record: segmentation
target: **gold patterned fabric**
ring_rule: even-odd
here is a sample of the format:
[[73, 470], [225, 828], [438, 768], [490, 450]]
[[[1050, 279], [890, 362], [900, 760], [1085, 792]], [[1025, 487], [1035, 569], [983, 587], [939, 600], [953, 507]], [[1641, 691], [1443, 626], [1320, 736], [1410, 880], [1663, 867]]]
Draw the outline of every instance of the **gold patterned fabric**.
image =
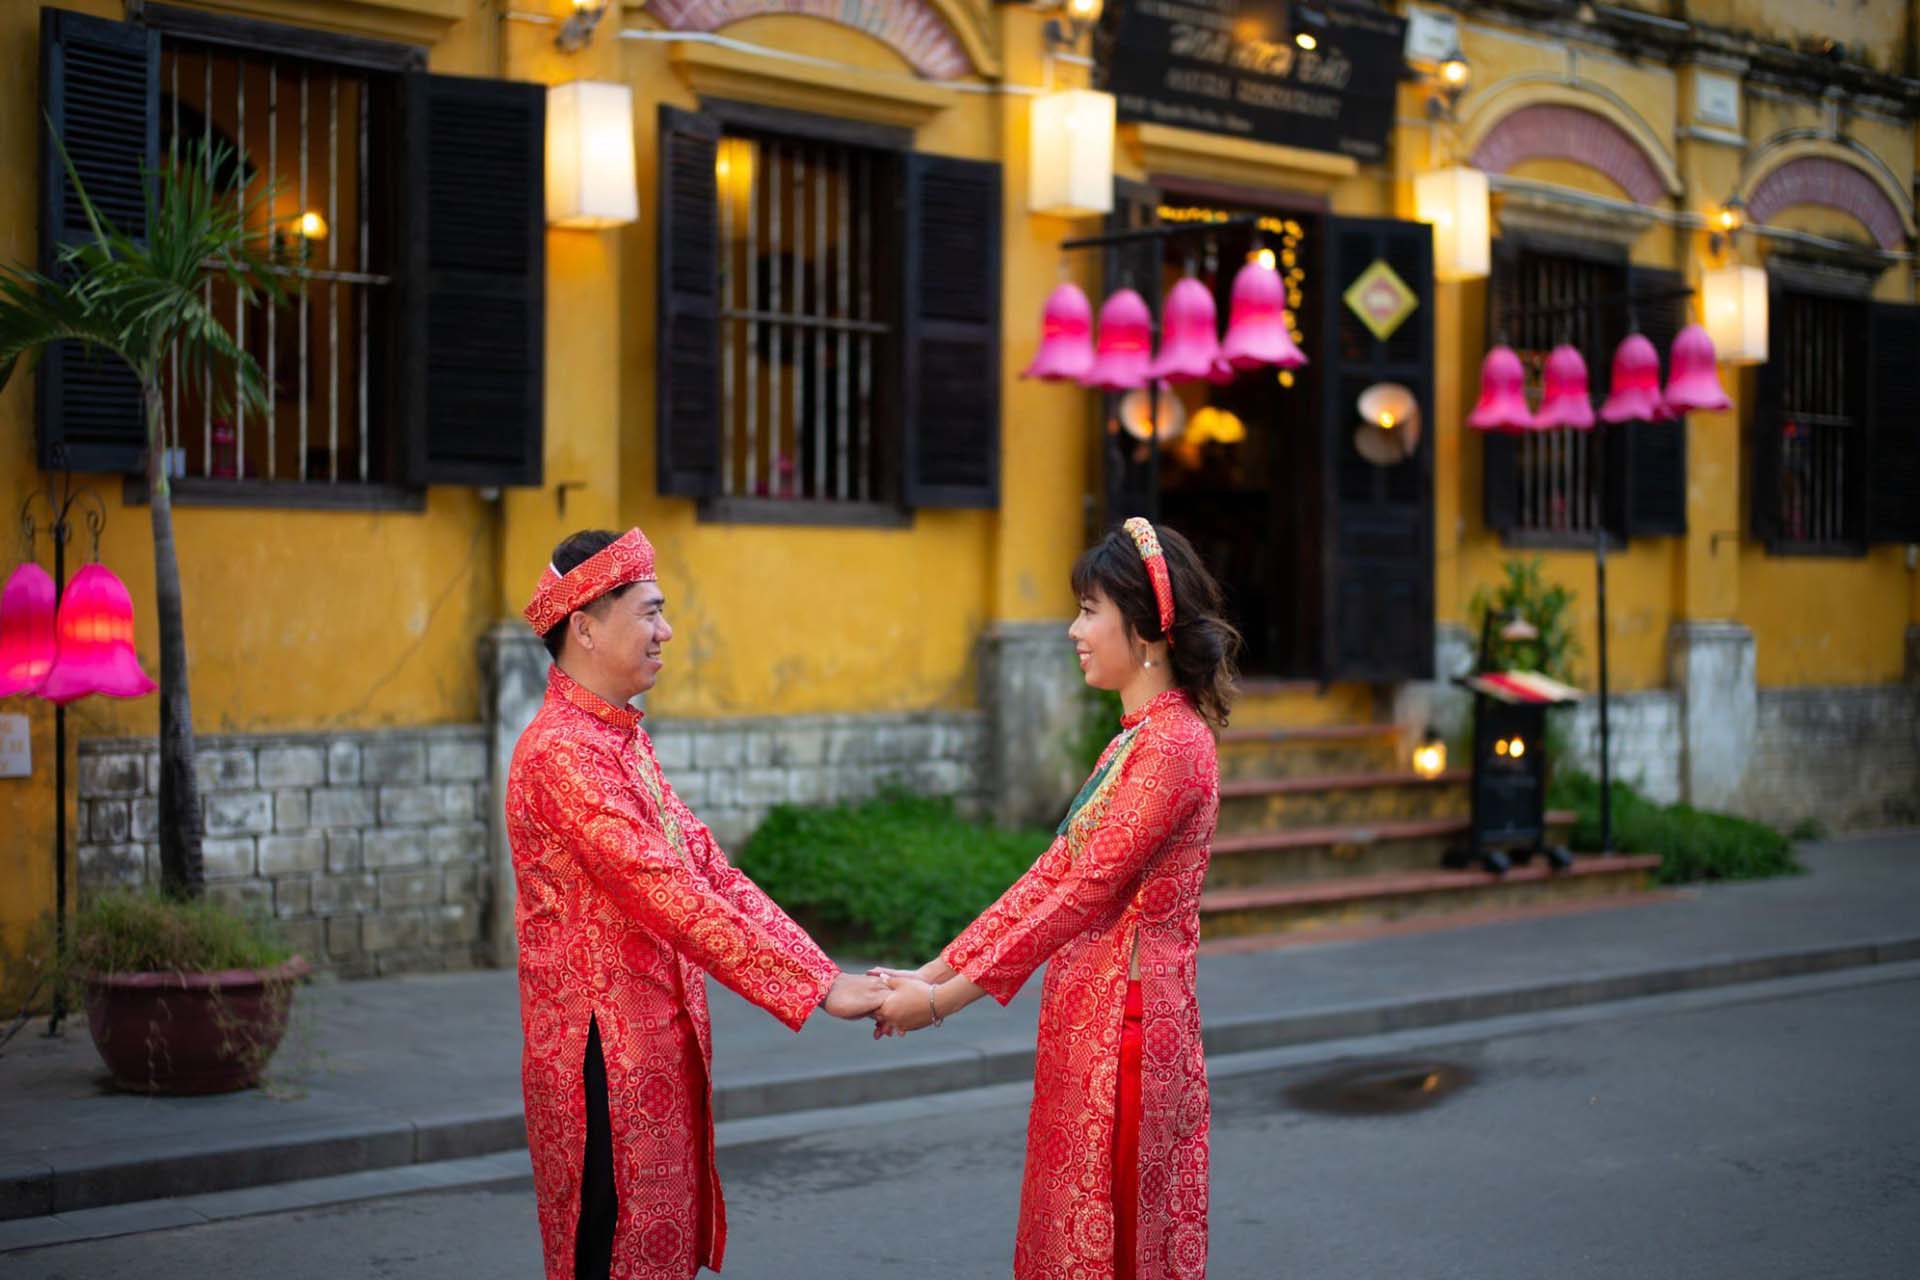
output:
[[1105, 772], [1034, 866], [944, 951], [946, 961], [1004, 1005], [1038, 966], [1049, 961], [1039, 1017], [1034, 1094], [1013, 1265], [1015, 1280], [1112, 1280], [1115, 1274], [1112, 1158], [1121, 1035], [1131, 960], [1137, 948], [1142, 995], [1141, 1117], [1136, 1275], [1141, 1280], [1198, 1280], [1206, 1272], [1210, 1107], [1196, 990], [1199, 899], [1220, 804], [1213, 733], [1184, 693], [1175, 689], [1128, 716], [1094, 772]]
[[[730, 862], [662, 775], [638, 710], [611, 705], [555, 667], [543, 705], [517, 745], [507, 781], [506, 816], [514, 870], [523, 1034], [523, 1093], [547, 1280], [572, 1280], [586, 1124], [582, 1071], [590, 1021], [597, 1019], [604, 1051], [619, 1214], [612, 1274], [622, 1280], [687, 1280], [702, 1264], [719, 1271], [726, 1245], [724, 1204], [712, 1161], [710, 1024], [703, 971], [797, 1030], [824, 998], [839, 971], [811, 938]], [[687, 1062], [700, 1063], [702, 1078], [688, 1080]]]

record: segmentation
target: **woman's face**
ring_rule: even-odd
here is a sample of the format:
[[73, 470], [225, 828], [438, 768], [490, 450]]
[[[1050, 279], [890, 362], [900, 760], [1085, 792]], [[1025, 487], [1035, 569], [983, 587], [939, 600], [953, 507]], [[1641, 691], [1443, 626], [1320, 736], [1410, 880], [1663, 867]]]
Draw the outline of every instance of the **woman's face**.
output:
[[1107, 596], [1096, 587], [1079, 600], [1079, 613], [1068, 632], [1076, 648], [1086, 684], [1098, 689], [1115, 690], [1122, 688], [1140, 667], [1132, 637], [1120, 611]]

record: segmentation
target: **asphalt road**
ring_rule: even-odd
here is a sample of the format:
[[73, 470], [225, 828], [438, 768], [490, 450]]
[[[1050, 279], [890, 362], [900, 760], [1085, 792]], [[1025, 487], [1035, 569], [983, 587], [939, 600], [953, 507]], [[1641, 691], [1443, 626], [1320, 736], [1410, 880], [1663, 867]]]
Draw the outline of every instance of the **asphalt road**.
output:
[[[1485, 1038], [1376, 1055], [1252, 1070], [1224, 1068], [1216, 1078], [1211, 1277], [1332, 1280], [1561, 1280], [1684, 1277], [1688, 1280], [1916, 1280], [1920, 1262], [1920, 979], [1864, 973], [1856, 984], [1645, 1003], [1571, 1021], [1510, 1025]], [[1008, 1089], [889, 1108], [871, 1120], [725, 1147], [720, 1154], [732, 1219], [728, 1280], [966, 1280], [1007, 1275], [1024, 1140], [1025, 1102]], [[531, 1192], [524, 1183], [384, 1199], [48, 1248], [0, 1257], [6, 1280], [202, 1280], [209, 1275], [277, 1280], [520, 1280], [540, 1274]]]

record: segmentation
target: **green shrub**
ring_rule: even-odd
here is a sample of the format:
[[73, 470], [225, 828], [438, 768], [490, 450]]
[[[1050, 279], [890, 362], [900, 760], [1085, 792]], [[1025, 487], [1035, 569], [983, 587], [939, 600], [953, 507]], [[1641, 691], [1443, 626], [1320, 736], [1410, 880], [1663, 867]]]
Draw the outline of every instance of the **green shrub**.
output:
[[825, 942], [894, 962], [919, 963], [929, 959], [1026, 870], [1052, 840], [1052, 832], [1038, 829], [1006, 831], [959, 818], [951, 801], [890, 790], [869, 801], [821, 808], [775, 807], [738, 856], [740, 865], [764, 890]]
[[[1581, 651], [1568, 618], [1576, 595], [1560, 584], [1548, 584], [1543, 575], [1543, 561], [1537, 558], [1529, 561], [1511, 560], [1503, 565], [1505, 579], [1493, 587], [1477, 587], [1468, 606], [1476, 646], [1490, 613], [1494, 619], [1489, 638], [1489, 665], [1492, 670], [1527, 669], [1570, 683], [1577, 683], [1573, 661]], [[1498, 634], [1504, 618], [1516, 613], [1533, 625], [1538, 633], [1536, 639], [1508, 641]]]
[[102, 894], [80, 910], [69, 924], [64, 968], [71, 972], [98, 974], [141, 972], [211, 972], [275, 967], [292, 955], [266, 921], [243, 916], [206, 900], [179, 901], [153, 894], [124, 892]]
[[[1625, 782], [1612, 783], [1612, 842], [1616, 851], [1657, 854], [1663, 859], [1657, 878], [1663, 883], [1753, 879], [1801, 872], [1787, 837], [1766, 824], [1682, 805], [1664, 806], [1651, 801]], [[1581, 771], [1566, 769], [1556, 772], [1548, 798], [1551, 807], [1574, 810], [1578, 816], [1570, 839], [1574, 850], [1599, 850], [1599, 782]]]

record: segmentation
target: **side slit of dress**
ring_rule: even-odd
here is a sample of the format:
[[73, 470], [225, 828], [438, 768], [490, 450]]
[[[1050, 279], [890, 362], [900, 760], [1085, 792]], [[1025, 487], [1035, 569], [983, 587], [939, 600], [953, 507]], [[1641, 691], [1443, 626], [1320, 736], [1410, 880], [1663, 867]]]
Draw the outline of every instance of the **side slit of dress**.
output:
[[1142, 1095], [1141, 1076], [1143, 1049], [1143, 993], [1138, 971], [1139, 931], [1135, 928], [1121, 1031], [1112, 1159], [1112, 1191], [1114, 1210], [1115, 1280], [1134, 1280], [1136, 1273], [1140, 1136]]
[[575, 1254], [575, 1280], [608, 1280], [611, 1274], [618, 1208], [613, 1158], [606, 1065], [595, 1017], [590, 1022], [582, 1072], [586, 1110], [586, 1131]]

